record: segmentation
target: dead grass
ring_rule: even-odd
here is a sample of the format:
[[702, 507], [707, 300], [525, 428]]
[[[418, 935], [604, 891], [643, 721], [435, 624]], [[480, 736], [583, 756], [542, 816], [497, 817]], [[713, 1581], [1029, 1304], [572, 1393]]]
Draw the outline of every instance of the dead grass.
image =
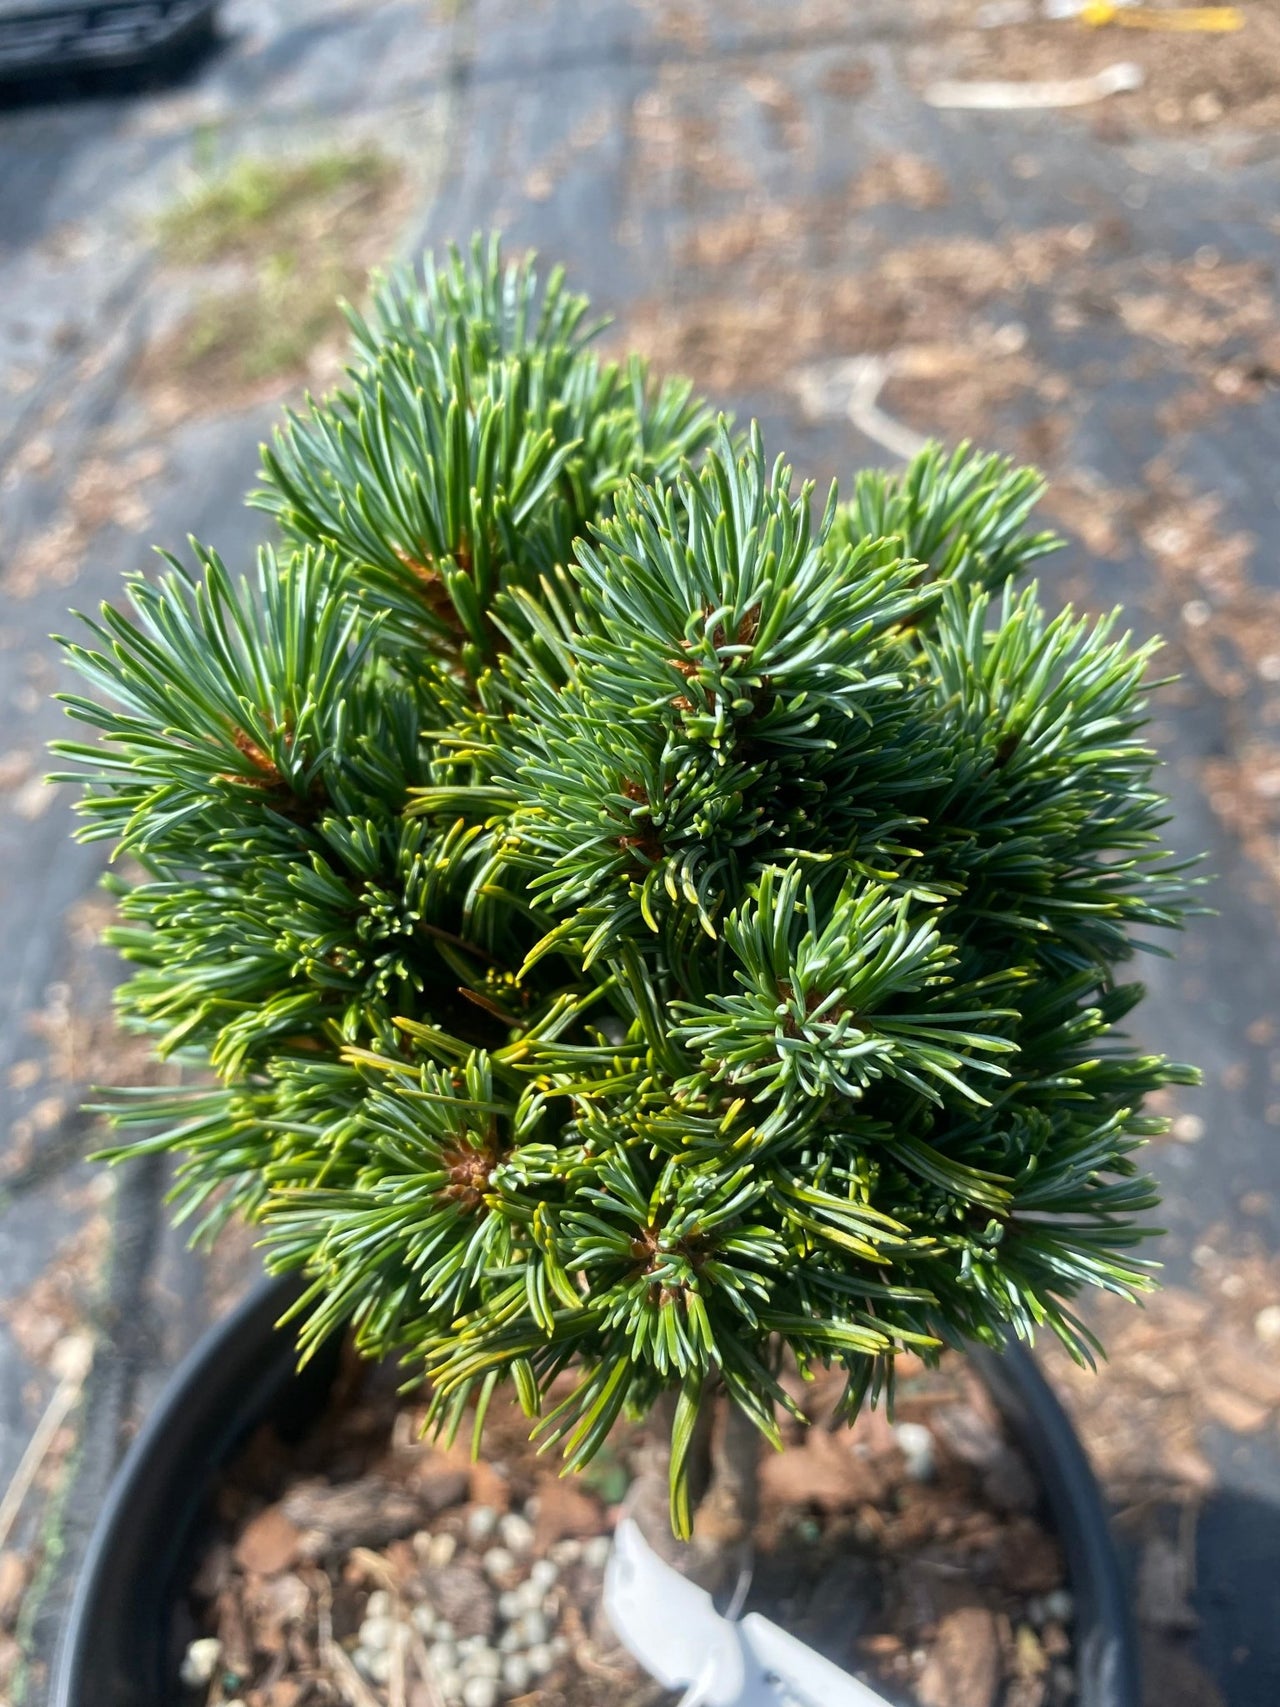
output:
[[317, 214], [330, 210], [338, 198], [346, 205], [380, 193], [397, 171], [393, 163], [375, 149], [364, 149], [348, 153], [326, 153], [303, 159], [280, 161], [241, 156], [217, 176], [204, 178], [190, 195], [164, 212], [157, 222], [157, 232], [165, 257], [175, 264], [192, 265], [240, 257], [274, 256], [294, 249], [310, 236]]
[[370, 266], [392, 246], [402, 171], [394, 161], [371, 148], [283, 161], [241, 158], [168, 211], [156, 223], [162, 253], [172, 266], [187, 269], [218, 268], [217, 281], [200, 290], [190, 311], [145, 357], [140, 376], [146, 389], [165, 393], [167, 415], [193, 413], [233, 403], [238, 395], [307, 370], [317, 350], [341, 330], [338, 299], [358, 295]]

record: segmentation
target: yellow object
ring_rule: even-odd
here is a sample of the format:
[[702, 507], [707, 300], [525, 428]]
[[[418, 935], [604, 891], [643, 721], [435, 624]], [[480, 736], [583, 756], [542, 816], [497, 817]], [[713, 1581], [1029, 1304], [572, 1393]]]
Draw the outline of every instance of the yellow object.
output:
[[1226, 33], [1240, 30], [1244, 25], [1244, 16], [1238, 7], [1229, 5], [1194, 7], [1181, 10], [1158, 10], [1148, 7], [1122, 7], [1109, 0], [1089, 0], [1080, 13], [1081, 21], [1092, 26], [1114, 25], [1144, 29], [1210, 33]]

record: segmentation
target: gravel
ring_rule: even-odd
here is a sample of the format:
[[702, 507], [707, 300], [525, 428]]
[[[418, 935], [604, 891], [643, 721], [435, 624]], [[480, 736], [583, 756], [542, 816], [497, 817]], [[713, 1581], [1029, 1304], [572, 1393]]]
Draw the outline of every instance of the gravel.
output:
[[423, 1603], [413, 1607], [410, 1613], [411, 1622], [419, 1634], [428, 1640], [437, 1633], [438, 1622], [434, 1610], [428, 1605]]
[[530, 1648], [544, 1644], [549, 1640], [550, 1632], [547, 1619], [540, 1611], [531, 1611], [523, 1614], [515, 1626], [526, 1646]]
[[896, 1442], [903, 1455], [908, 1476], [915, 1482], [926, 1482], [933, 1479], [936, 1469], [936, 1460], [934, 1438], [930, 1429], [920, 1423], [904, 1422], [895, 1426], [893, 1431]]
[[517, 1558], [526, 1557], [532, 1550], [534, 1543], [534, 1528], [527, 1518], [517, 1513], [508, 1513], [500, 1518], [497, 1526], [500, 1539], [504, 1546]]
[[380, 1685], [385, 1685], [390, 1678], [393, 1656], [389, 1650], [366, 1652], [364, 1669], [371, 1680]]
[[510, 1551], [503, 1547], [495, 1547], [488, 1550], [483, 1557], [484, 1570], [492, 1581], [499, 1583], [511, 1576], [516, 1570], [516, 1559]]
[[181, 1681], [189, 1688], [205, 1688], [210, 1682], [218, 1665], [223, 1645], [217, 1637], [207, 1637], [194, 1640], [188, 1645], [180, 1670]]
[[1071, 1622], [1074, 1617], [1075, 1608], [1072, 1594], [1063, 1587], [1051, 1591], [1045, 1596], [1043, 1602], [1047, 1618], [1056, 1622], [1065, 1624]]
[[382, 1652], [390, 1649], [395, 1638], [396, 1622], [392, 1617], [380, 1615], [371, 1616], [367, 1615], [359, 1628], [357, 1641], [359, 1645], [374, 1652]]
[[471, 1509], [467, 1516], [466, 1531], [468, 1541], [473, 1547], [483, 1548], [492, 1540], [498, 1529], [498, 1514], [493, 1508], [485, 1505], [477, 1505]]
[[[551, 1670], [563, 1653], [568, 1651], [568, 1643], [562, 1638], [558, 1638], [556, 1643], [540, 1643], [530, 1648], [525, 1656], [529, 1670], [538, 1678]], [[557, 1645], [563, 1642], [563, 1648]]]
[[428, 1651], [428, 1658], [434, 1671], [441, 1676], [456, 1670], [458, 1662], [458, 1654], [456, 1646], [450, 1641], [437, 1640]]
[[534, 1674], [528, 1658], [517, 1653], [507, 1655], [502, 1665], [501, 1676], [504, 1686], [513, 1693], [520, 1694], [527, 1690]]
[[443, 1532], [429, 1536], [424, 1551], [424, 1558], [428, 1566], [437, 1569], [444, 1569], [451, 1563], [457, 1549], [457, 1538], [451, 1533]]

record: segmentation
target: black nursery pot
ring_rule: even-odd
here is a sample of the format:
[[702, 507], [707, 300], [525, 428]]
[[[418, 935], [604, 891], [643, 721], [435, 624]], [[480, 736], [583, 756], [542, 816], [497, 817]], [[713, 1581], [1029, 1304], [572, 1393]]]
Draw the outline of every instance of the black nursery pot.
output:
[[[55, 1665], [50, 1707], [178, 1707], [182, 1628], [174, 1614], [193, 1573], [204, 1520], [220, 1470], [255, 1427], [270, 1420], [286, 1438], [298, 1438], [322, 1407], [337, 1370], [337, 1345], [298, 1373], [293, 1335], [274, 1326], [297, 1292], [291, 1282], [266, 1282], [202, 1338], [175, 1373], [128, 1453], [94, 1530]], [[1097, 1485], [1066, 1415], [1027, 1352], [1014, 1345], [1001, 1355], [978, 1350], [969, 1354], [1011, 1433], [1037, 1474], [1048, 1511], [1063, 1547], [1076, 1606], [1076, 1656], [1079, 1707], [1139, 1707], [1137, 1647], [1123, 1579]]]

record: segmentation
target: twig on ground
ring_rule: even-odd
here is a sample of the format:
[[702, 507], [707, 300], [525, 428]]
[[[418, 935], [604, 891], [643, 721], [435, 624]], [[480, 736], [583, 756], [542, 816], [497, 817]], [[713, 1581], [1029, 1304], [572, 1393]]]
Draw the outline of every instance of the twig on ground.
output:
[[68, 1335], [54, 1350], [54, 1365], [59, 1381], [35, 1429], [0, 1503], [0, 1549], [4, 1545], [29, 1491], [60, 1429], [78, 1398], [92, 1363], [93, 1349], [89, 1335]]
[[895, 356], [867, 354], [819, 367], [804, 368], [797, 376], [796, 387], [805, 408], [815, 415], [843, 413], [864, 437], [908, 462], [927, 446], [928, 440], [906, 424], [896, 420], [879, 407], [879, 393], [894, 370]]
[[1141, 87], [1146, 78], [1143, 69], [1134, 62], [1117, 62], [1087, 76], [1039, 81], [964, 81], [940, 80], [929, 85], [924, 92], [924, 102], [936, 108], [1000, 111], [1064, 108], [1086, 105], [1119, 93], [1131, 92]]
[[331, 1612], [332, 1594], [328, 1580], [323, 1571], [317, 1571], [313, 1580], [317, 1603], [317, 1645], [322, 1666], [327, 1667], [332, 1681], [342, 1699], [352, 1707], [384, 1707], [378, 1698], [365, 1683], [351, 1660], [333, 1637]]

